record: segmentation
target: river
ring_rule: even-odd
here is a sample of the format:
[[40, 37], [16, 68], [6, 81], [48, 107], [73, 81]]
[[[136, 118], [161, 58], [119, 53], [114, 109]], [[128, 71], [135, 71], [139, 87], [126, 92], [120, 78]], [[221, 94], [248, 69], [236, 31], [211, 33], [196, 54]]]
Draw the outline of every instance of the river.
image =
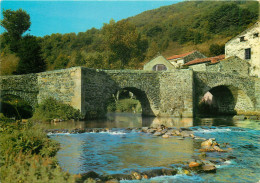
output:
[[[73, 134], [67, 133], [49, 134], [51, 138], [56, 140], [61, 143], [61, 148], [57, 155], [59, 163], [63, 169], [73, 174], [84, 173], [90, 171], [94, 171], [100, 174], [123, 174], [135, 170], [141, 172], [145, 170], [164, 167], [178, 167], [179, 174], [172, 176], [162, 176], [156, 177], [146, 180], [130, 180], [132, 181], [123, 180], [120, 182], [258, 182], [260, 178], [260, 120], [227, 117], [211, 118], [199, 118], [195, 119], [189, 118], [142, 118], [140, 114], [122, 113], [109, 113], [107, 120], [102, 120], [83, 122], [75, 122], [69, 121], [55, 124], [51, 124], [46, 128], [53, 129], [96, 128], [109, 128], [110, 132], [94, 133], [87, 133]], [[206, 154], [212, 159], [226, 159], [216, 164], [217, 169], [216, 173], [203, 173], [191, 172], [188, 174], [182, 173], [182, 162], [188, 162], [200, 154], [199, 151], [201, 140], [195, 140], [191, 138], [186, 138], [182, 140], [176, 137], [166, 138], [156, 137], [150, 134], [142, 133], [138, 130], [133, 128], [150, 127], [156, 127], [162, 124], [171, 128], [179, 128], [184, 127], [193, 131], [195, 136], [207, 139], [215, 137], [218, 143], [229, 143], [232, 150], [225, 153], [214, 152]], [[235, 157], [227, 160], [226, 157]], [[127, 128], [133, 129], [130, 132]]]

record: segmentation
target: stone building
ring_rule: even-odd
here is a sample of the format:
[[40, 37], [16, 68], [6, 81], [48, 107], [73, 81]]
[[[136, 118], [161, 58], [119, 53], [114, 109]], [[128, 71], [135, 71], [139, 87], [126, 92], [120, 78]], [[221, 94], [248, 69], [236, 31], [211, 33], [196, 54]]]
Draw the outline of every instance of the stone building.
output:
[[187, 66], [195, 71], [207, 71], [207, 68], [209, 65], [219, 63], [219, 61], [225, 58], [225, 55], [220, 55], [218, 56], [206, 58], [201, 58], [195, 59], [184, 64], [183, 65], [183, 66]]
[[250, 76], [255, 76], [260, 77], [260, 25], [260, 21], [259, 21], [246, 30], [229, 41], [225, 44], [225, 54], [226, 58], [233, 56], [236, 56], [247, 61], [250, 65]]
[[156, 71], [164, 71], [168, 70], [166, 71], [174, 70], [175, 68], [166, 58], [161, 55], [160, 55], [156, 57], [152, 59], [152, 60], [145, 64], [143, 70]]
[[200, 52], [195, 50], [196, 51], [193, 51], [186, 53], [178, 55], [174, 55], [170, 57], [167, 58], [167, 59], [171, 64], [175, 66], [175, 68], [179, 68], [184, 64], [192, 60], [199, 58], [206, 58], [206, 56], [201, 53]]
[[240, 57], [234, 56], [230, 57], [225, 59], [225, 55], [218, 55], [220, 56], [211, 57], [207, 58], [197, 59], [191, 61], [183, 65], [186, 66], [187, 66], [195, 71], [217, 72], [232, 74], [236, 74], [240, 75], [247, 76], [249, 75], [249, 71], [250, 65], [247, 61], [239, 58]]
[[166, 58], [161, 55], [158, 56], [153, 59], [144, 65], [144, 70], [157, 71], [168, 71], [173, 70], [177, 68], [179, 68], [184, 64], [188, 62], [197, 58], [206, 58], [206, 56], [201, 53], [197, 51], [193, 51], [191, 52], [190, 52], [178, 55], [174, 55], [166, 59]]

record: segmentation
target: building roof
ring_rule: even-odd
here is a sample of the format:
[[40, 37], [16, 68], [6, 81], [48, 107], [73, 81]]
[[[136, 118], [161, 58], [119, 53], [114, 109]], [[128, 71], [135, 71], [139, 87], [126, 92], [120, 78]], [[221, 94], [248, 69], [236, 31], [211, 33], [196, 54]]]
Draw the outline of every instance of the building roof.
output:
[[178, 58], [182, 58], [191, 54], [195, 52], [197, 50], [192, 51], [187, 53], [186, 53], [178, 55], [174, 55], [170, 57], [167, 58], [167, 60], [177, 59]]
[[190, 66], [188, 65], [202, 64], [200, 63], [210, 62], [212, 64], [218, 63], [219, 61], [224, 59], [225, 57], [225, 55], [220, 55], [218, 56], [206, 58], [195, 59], [184, 64], [185, 65]]

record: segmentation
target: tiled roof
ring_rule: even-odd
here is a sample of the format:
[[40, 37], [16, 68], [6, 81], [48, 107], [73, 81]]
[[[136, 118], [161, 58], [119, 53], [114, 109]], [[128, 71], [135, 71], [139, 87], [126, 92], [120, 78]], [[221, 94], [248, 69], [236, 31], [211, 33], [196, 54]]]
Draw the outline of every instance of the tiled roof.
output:
[[178, 55], [174, 55], [166, 59], [169, 60], [170, 60], [184, 57], [189, 55], [195, 52], [196, 51], [192, 51], [190, 52]]
[[198, 64], [202, 63], [209, 62], [212, 64], [219, 62], [219, 61], [224, 59], [225, 57], [225, 55], [220, 55], [218, 56], [206, 58], [202, 58], [193, 60], [184, 64], [185, 65], [189, 66], [190, 65]]

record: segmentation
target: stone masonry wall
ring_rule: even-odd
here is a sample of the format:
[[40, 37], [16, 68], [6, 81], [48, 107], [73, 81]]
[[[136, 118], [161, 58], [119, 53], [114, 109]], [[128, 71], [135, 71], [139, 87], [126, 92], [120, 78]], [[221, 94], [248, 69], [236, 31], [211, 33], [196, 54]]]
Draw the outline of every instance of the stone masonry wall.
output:
[[227, 74], [204, 72], [194, 72], [194, 80], [195, 86], [194, 90], [195, 92], [194, 105], [194, 109], [196, 110], [198, 109], [198, 105], [200, 101], [206, 92], [211, 90], [212, 88], [220, 86], [224, 86], [228, 88], [232, 93], [235, 101], [235, 110], [241, 112], [239, 113], [247, 112], [251, 112], [256, 111], [255, 104], [257, 99], [255, 98], [257, 97], [254, 89], [255, 87], [255, 82], [254, 78], [238, 76], [236, 75]]
[[194, 116], [200, 100], [207, 91], [220, 86], [225, 86], [231, 91], [234, 98], [235, 110], [242, 112], [260, 111], [260, 79], [233, 74], [210, 72], [195, 72], [191, 70], [176, 70], [172, 72], [167, 71], [163, 72], [136, 70], [98, 70], [79, 67], [74, 68], [44, 72], [43, 73], [14, 76], [0, 76], [1, 96], [8, 94], [16, 95], [29, 102], [32, 106], [42, 102], [45, 98], [52, 97], [65, 103], [69, 104], [75, 108], [81, 110], [84, 115], [88, 118], [99, 118], [105, 116], [108, 99], [119, 90], [124, 89], [130, 91], [136, 95], [142, 106], [144, 115], [190, 117]]
[[186, 117], [193, 117], [193, 71], [191, 70], [177, 70], [174, 72], [166, 72], [160, 73], [160, 112], [160, 116], [165, 116]]
[[126, 89], [134, 94], [140, 102], [142, 106], [143, 114], [143, 115], [152, 116], [158, 115], [159, 111], [160, 99], [160, 84], [158, 76], [161, 72], [151, 71], [126, 70], [117, 71], [119, 70], [111, 71], [107, 70], [106, 73], [110, 76], [112, 80], [116, 82], [116, 86], [120, 89]]
[[79, 67], [73, 67], [75, 68], [66, 69], [51, 71], [40, 73], [38, 75], [38, 81], [39, 93], [37, 98], [39, 103], [40, 103], [45, 99], [51, 97], [55, 99], [63, 102], [67, 104], [69, 104], [75, 108], [81, 110], [81, 68]]
[[19, 97], [25, 100], [26, 101], [33, 107], [37, 104], [38, 86], [37, 79], [37, 75], [35, 74], [25, 74], [27, 75], [19, 76], [1, 76], [0, 79], [0, 97], [2, 97], [5, 95], [14, 95]]
[[206, 71], [209, 72], [218, 72], [232, 74], [236, 74], [246, 76], [250, 75], [249, 74], [249, 68], [250, 66], [248, 62], [244, 60], [239, 58], [239, 57], [234, 56], [223, 60], [216, 64], [208, 64], [206, 67]]
[[82, 108], [81, 110], [84, 115], [89, 119], [96, 118], [101, 118], [105, 116], [106, 112], [106, 107], [108, 99], [112, 96], [113, 92], [114, 94], [118, 88], [118, 87], [114, 81], [112, 80], [108, 74], [101, 70], [89, 69], [85, 68], [81, 68], [82, 70], [82, 78], [81, 76], [82, 84], [82, 98], [81, 100], [82, 104]]

